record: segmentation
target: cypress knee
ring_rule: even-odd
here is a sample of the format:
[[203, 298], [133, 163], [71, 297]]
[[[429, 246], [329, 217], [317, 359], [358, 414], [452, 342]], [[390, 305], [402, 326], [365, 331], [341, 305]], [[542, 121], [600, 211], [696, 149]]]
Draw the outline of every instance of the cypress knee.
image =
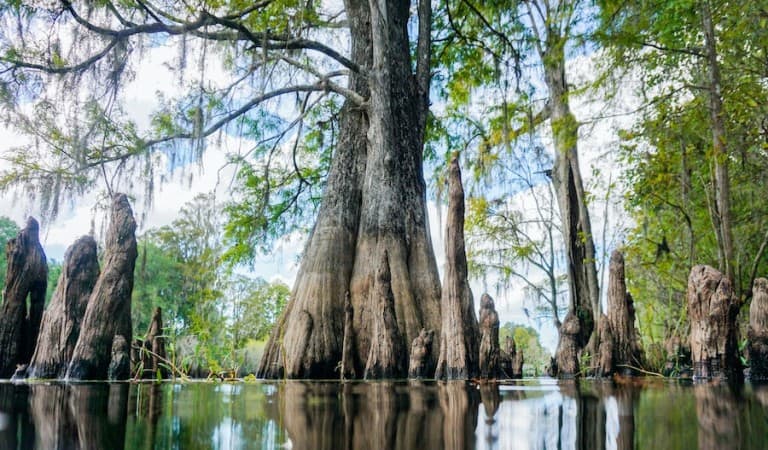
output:
[[414, 340], [411, 346], [408, 377], [419, 379], [429, 376], [427, 373], [428, 361], [431, 351], [433, 341], [434, 331], [422, 329], [419, 335]]
[[441, 300], [441, 308], [442, 324], [441, 328], [439, 357], [435, 377], [439, 379], [467, 379], [477, 376], [479, 351], [478, 340], [478, 323], [475, 315], [472, 296], [468, 281], [467, 263], [464, 238], [464, 194], [458, 161], [455, 157], [450, 164], [449, 175], [449, 201], [447, 217], [445, 244], [446, 257], [444, 279]]
[[162, 321], [162, 313], [161, 308], [157, 307], [153, 313], [149, 328], [143, 343], [143, 348], [147, 351], [143, 351], [141, 359], [143, 372], [140, 377], [147, 379], [158, 379], [158, 370], [160, 373], [160, 378], [164, 379], [168, 377], [168, 371], [165, 362], [166, 357], [165, 344]]
[[48, 271], [46, 257], [39, 240], [39, 223], [30, 216], [26, 225], [15, 238], [8, 241], [6, 245], [6, 256], [7, 260], [6, 283], [3, 296], [4, 302], [0, 311], [0, 378], [8, 378], [15, 372], [16, 366], [30, 361], [39, 330], [45, 299]]
[[122, 335], [126, 342], [132, 342], [131, 303], [137, 247], [135, 234], [136, 224], [127, 197], [123, 194], [116, 194], [113, 199], [110, 222], [106, 237], [104, 266], [88, 302], [79, 337], [73, 352], [73, 356], [67, 371], [67, 377], [73, 379], [105, 379], [111, 359], [111, 349], [115, 335]]
[[405, 352], [401, 334], [398, 328], [394, 307], [394, 297], [391, 286], [391, 277], [387, 251], [383, 250], [380, 264], [377, 272], [372, 301], [375, 310], [370, 349], [364, 375], [364, 379], [389, 378], [402, 378], [405, 374], [405, 364], [404, 360]]
[[699, 264], [692, 269], [688, 281], [687, 296], [688, 312], [691, 324], [690, 340], [695, 379], [723, 378], [737, 380], [743, 376], [738, 351], [736, 318], [739, 310], [738, 301], [735, 297], [730, 280], [715, 268]]
[[56, 378], [64, 376], [80, 332], [80, 327], [86, 308], [88, 300], [99, 275], [96, 240], [90, 236], [83, 236], [66, 250], [61, 274], [51, 301], [43, 316], [41, 329], [33, 356], [28, 369], [28, 376], [32, 378]]
[[553, 370], [554, 374], [565, 377], [571, 377], [576, 376], [579, 372], [579, 336], [581, 329], [579, 320], [571, 309], [567, 314], [560, 328], [560, 337], [553, 366]]
[[607, 316], [603, 315], [598, 325], [598, 334], [599, 344], [596, 356], [597, 370], [596, 376], [605, 377], [612, 375], [616, 368], [616, 363], [613, 355], [617, 353], [615, 346], [616, 342]]
[[616, 249], [612, 254], [609, 267], [609, 283], [607, 295], [607, 319], [610, 326], [610, 334], [613, 339], [613, 354], [611, 367], [602, 367], [603, 370], [610, 370], [605, 375], [612, 373], [620, 367], [625, 372], [631, 372], [630, 366], [642, 366], [642, 357], [636, 330], [634, 325], [635, 319], [635, 313], [632, 296], [626, 291], [624, 255]]
[[499, 324], [498, 314], [495, 310], [493, 299], [487, 293], [482, 295], [481, 300], [479, 325], [480, 325], [479, 366], [480, 378], [494, 378], [498, 376], [500, 372]]
[[750, 378], [754, 380], [768, 380], [768, 281], [764, 278], [759, 278], [754, 281], [753, 288], [753, 296], [750, 307], [749, 316], [748, 343], [748, 350], [750, 362]]
[[523, 378], [524, 353], [522, 348], [517, 348], [515, 352], [514, 356], [512, 360], [512, 379], [519, 379]]

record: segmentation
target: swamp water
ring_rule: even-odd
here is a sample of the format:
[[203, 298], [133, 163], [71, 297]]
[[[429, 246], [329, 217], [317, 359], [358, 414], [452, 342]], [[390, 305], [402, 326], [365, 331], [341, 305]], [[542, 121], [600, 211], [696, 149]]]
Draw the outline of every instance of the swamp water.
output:
[[383, 382], [341, 384], [336, 382], [182, 383], [143, 384], [111, 383], [56, 384], [52, 383], [0, 384], [0, 449], [320, 449], [479, 449], [768, 449], [768, 386], [746, 386], [739, 388], [659, 382], [640, 387], [603, 382], [560, 382], [543, 379], [500, 385], [476, 385], [460, 382], [447, 383]]

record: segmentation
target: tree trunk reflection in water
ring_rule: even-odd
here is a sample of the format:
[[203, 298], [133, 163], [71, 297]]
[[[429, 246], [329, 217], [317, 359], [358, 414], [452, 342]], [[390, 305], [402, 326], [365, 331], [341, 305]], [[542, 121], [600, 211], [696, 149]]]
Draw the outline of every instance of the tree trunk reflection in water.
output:
[[69, 405], [72, 416], [75, 418], [78, 438], [80, 443], [79, 449], [83, 450], [94, 449], [92, 450], [104, 449], [123, 450], [125, 442], [127, 412], [128, 384], [120, 383], [107, 387], [102, 384], [86, 385], [72, 385], [69, 397]]
[[28, 386], [15, 386], [11, 384], [0, 384], [0, 419], [4, 422], [0, 428], [0, 450], [11, 450], [32, 448], [34, 440], [34, 426], [29, 416], [28, 412], [26, 399], [28, 395]]
[[76, 422], [68, 405], [69, 387], [65, 385], [30, 385], [30, 410], [36, 431], [36, 443], [39, 448], [60, 450], [75, 449], [80, 447], [78, 438]]
[[734, 394], [727, 386], [698, 385], [694, 387], [696, 402], [696, 411], [699, 426], [698, 433], [698, 444], [700, 450], [710, 450], [730, 448], [736, 448], [741, 441], [740, 409]]

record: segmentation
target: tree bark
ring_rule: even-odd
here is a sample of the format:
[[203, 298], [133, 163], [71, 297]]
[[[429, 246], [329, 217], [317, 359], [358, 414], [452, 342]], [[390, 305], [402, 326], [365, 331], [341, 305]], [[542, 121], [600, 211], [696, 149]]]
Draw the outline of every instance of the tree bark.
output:
[[741, 379], [742, 373], [738, 350], [736, 318], [739, 310], [738, 299], [735, 298], [730, 280], [720, 272], [709, 266], [699, 265], [692, 268], [688, 281], [687, 296], [688, 312], [691, 325], [690, 343], [694, 368], [694, 379], [723, 378], [733, 380]]
[[[642, 357], [635, 325], [635, 313], [632, 296], [626, 291], [624, 255], [616, 249], [611, 256], [609, 268], [609, 283], [607, 295], [608, 311], [607, 319], [610, 325], [610, 332], [613, 339], [613, 364], [610, 368], [610, 374], [622, 368], [621, 372], [633, 372], [625, 366], [642, 367]], [[603, 366], [604, 370], [609, 369]]]
[[[340, 137], [330, 170], [322, 205], [304, 255], [291, 299], [278, 325], [272, 333], [258, 372], [259, 376], [270, 378], [336, 378], [338, 365], [342, 358], [344, 334], [344, 295], [349, 290], [353, 312], [352, 361], [355, 374], [362, 376], [371, 347], [373, 317], [377, 310], [374, 288], [378, 263], [376, 259], [383, 248], [388, 251], [396, 325], [404, 342], [412, 342], [423, 329], [439, 331], [440, 286], [427, 223], [425, 187], [422, 171], [422, 150], [426, 109], [425, 98], [419, 91], [425, 83], [417, 83], [412, 70], [407, 31], [409, 4], [402, 0], [374, 2], [346, 0], [345, 5], [351, 37], [351, 58], [365, 73], [351, 75], [350, 88], [369, 101], [364, 109], [345, 104], [340, 114]], [[429, 359], [432, 368], [436, 359], [433, 352]], [[311, 320], [313, 327], [298, 326]], [[406, 362], [409, 348], [404, 345]]]
[[[45, 299], [48, 271], [46, 257], [39, 240], [39, 226], [37, 221], [30, 217], [25, 228], [20, 231], [17, 237], [8, 241], [6, 248], [7, 268], [3, 296], [4, 302], [0, 311], [0, 378], [9, 378], [20, 364], [26, 364], [30, 361], [38, 335]], [[29, 305], [26, 304], [29, 296]]]
[[446, 222], [445, 250], [446, 256], [444, 278], [441, 302], [442, 328], [440, 340], [440, 351], [435, 377], [439, 379], [465, 379], [477, 377], [478, 371], [479, 344], [478, 340], [479, 330], [468, 280], [467, 264], [464, 239], [464, 194], [458, 161], [455, 157], [451, 162], [449, 170], [449, 201]]
[[89, 299], [81, 329], [66, 376], [71, 379], [106, 379], [111, 357], [111, 349], [115, 335], [122, 335], [128, 343], [132, 341], [131, 309], [131, 297], [133, 286], [135, 262], [137, 255], [137, 247], [135, 234], [136, 224], [127, 197], [123, 194], [116, 194], [113, 199], [110, 222], [106, 237], [104, 268]]
[[616, 366], [616, 362], [615, 355], [618, 353], [616, 349], [616, 340], [610, 324], [610, 319], [604, 315], [598, 323], [598, 332], [597, 334], [599, 343], [597, 347], [597, 351], [595, 355], [596, 360], [592, 362], [596, 370], [596, 375], [600, 377], [606, 377], [610, 376], [615, 372]]
[[33, 378], [57, 378], [64, 377], [80, 332], [80, 326], [89, 299], [99, 275], [99, 268], [96, 242], [92, 236], [83, 236], [66, 250], [61, 274], [50, 304], [43, 314], [42, 325], [33, 356], [28, 369], [28, 377]]
[[[568, 89], [565, 72], [564, 37], [556, 36], [552, 29], [548, 36], [547, 49], [542, 58], [549, 95], [550, 120], [554, 145], [554, 163], [552, 179], [561, 215], [563, 238], [566, 246], [567, 268], [570, 298], [569, 313], [579, 324], [576, 335], [569, 335], [561, 332], [557, 353], [565, 352], [572, 353], [574, 343], [577, 355], [586, 346], [594, 329], [594, 316], [600, 312], [598, 279], [595, 264], [596, 256], [587, 202], [580, 171], [578, 155], [578, 124], [570, 109]], [[558, 365], [560, 375], [571, 376], [578, 372], [578, 362], [574, 365], [571, 355], [556, 355], [556, 359], [570, 360], [570, 364]]]
[[480, 317], [479, 321], [480, 327], [479, 362], [479, 374], [480, 378], [496, 378], [501, 374], [500, 360], [499, 331], [499, 320], [497, 312], [496, 313], [493, 300], [487, 293], [482, 295], [480, 302]]
[[394, 308], [395, 302], [391, 284], [391, 275], [389, 263], [388, 252], [383, 250], [373, 291], [377, 301], [377, 311], [373, 316], [371, 344], [364, 374], [364, 379], [385, 378], [401, 378], [406, 374], [405, 346], [397, 325]]
[[555, 354], [554, 365], [551, 370], [555, 376], [572, 377], [579, 374], [579, 359], [581, 354], [581, 350], [579, 336], [582, 335], [580, 322], [577, 318], [573, 310], [569, 310], [561, 326], [558, 347]]
[[422, 329], [419, 335], [413, 342], [411, 346], [408, 377], [414, 379], [428, 378], [431, 374], [427, 373], [428, 363], [428, 359], [432, 352], [432, 346], [434, 337], [434, 333], [431, 329], [429, 331]]
[[131, 366], [129, 345], [124, 336], [120, 335], [115, 335], [111, 349], [111, 357], [106, 379], [119, 381], [129, 379], [131, 376]]
[[758, 278], [754, 281], [753, 288], [753, 296], [751, 302], [749, 314], [748, 343], [748, 351], [750, 363], [750, 378], [753, 380], [768, 380], [768, 281], [764, 278]]

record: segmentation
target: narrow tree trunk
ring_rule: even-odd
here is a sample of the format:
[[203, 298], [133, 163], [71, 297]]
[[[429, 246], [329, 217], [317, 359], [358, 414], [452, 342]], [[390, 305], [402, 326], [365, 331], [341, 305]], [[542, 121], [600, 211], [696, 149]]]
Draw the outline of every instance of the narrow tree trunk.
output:
[[[624, 258], [620, 251], [615, 250], [611, 256], [609, 268], [609, 283], [607, 295], [608, 309], [607, 319], [610, 325], [610, 331], [614, 341], [613, 346], [613, 365], [610, 369], [610, 374], [618, 370], [631, 373], [631, 369], [627, 369], [627, 366], [640, 367], [642, 358], [635, 326], [635, 312], [632, 297], [626, 290]], [[604, 370], [609, 368], [603, 366]]]
[[748, 343], [748, 351], [750, 363], [750, 378], [753, 380], [768, 380], [768, 281], [764, 278], [758, 278], [754, 281], [753, 288], [753, 296], [751, 302], [749, 314]]
[[391, 284], [391, 275], [387, 250], [383, 250], [373, 291], [377, 301], [377, 309], [373, 316], [371, 344], [364, 374], [364, 379], [385, 378], [402, 378], [406, 372], [405, 346], [397, 325], [394, 308], [395, 302]]
[[132, 341], [131, 308], [131, 298], [137, 247], [135, 235], [136, 224], [127, 197], [123, 194], [117, 194], [113, 199], [109, 228], [106, 237], [104, 267], [88, 302], [79, 337], [73, 352], [73, 356], [67, 371], [67, 378], [76, 379], [105, 379], [111, 358], [111, 349], [115, 335], [122, 335], [128, 343]]
[[115, 335], [111, 349], [111, 356], [106, 379], [119, 381], [129, 379], [131, 376], [131, 369], [130, 352], [128, 342], [123, 335]]
[[28, 369], [28, 377], [33, 378], [55, 378], [64, 377], [80, 332], [80, 327], [88, 301], [99, 275], [96, 240], [91, 236], [83, 236], [66, 250], [61, 275], [49, 306], [43, 314], [42, 325], [35, 350]]
[[408, 377], [414, 379], [428, 378], [431, 374], [427, 373], [429, 358], [432, 353], [432, 346], [434, 337], [434, 333], [431, 329], [429, 331], [422, 329], [419, 335], [412, 343], [411, 348], [409, 366]]
[[441, 303], [442, 329], [440, 340], [440, 352], [435, 377], [439, 379], [465, 379], [477, 377], [478, 372], [478, 358], [479, 354], [478, 341], [478, 325], [468, 280], [467, 264], [464, 239], [464, 194], [458, 161], [455, 157], [450, 164], [449, 175], [449, 201], [447, 217], [445, 243], [446, 259]]
[[514, 357], [512, 360], [512, 379], [522, 379], [524, 374], [523, 372], [524, 360], [524, 352], [522, 348], [517, 348], [515, 352]]
[[724, 378], [738, 381], [742, 376], [741, 365], [738, 353], [737, 330], [736, 318], [739, 310], [738, 301], [735, 297], [730, 280], [714, 268], [702, 265], [693, 267], [688, 280], [687, 296], [688, 312], [691, 324], [690, 340], [695, 379]]
[[[562, 219], [562, 234], [566, 245], [567, 269], [570, 299], [569, 315], [579, 322], [578, 327], [570, 327], [577, 331], [577, 335], [569, 335], [561, 332], [557, 353], [565, 352], [572, 353], [573, 344], [578, 355], [587, 344], [594, 329], [594, 316], [600, 312], [598, 280], [595, 263], [596, 255], [586, 197], [580, 171], [577, 146], [578, 138], [578, 124], [570, 109], [568, 98], [569, 94], [565, 73], [564, 38], [549, 37], [549, 47], [542, 59], [544, 63], [545, 79], [549, 92], [550, 119], [554, 146], [554, 163], [552, 178]], [[572, 355], [563, 355], [556, 358], [572, 360], [568, 365], [558, 365], [561, 375], [572, 376], [578, 372], [578, 364], [574, 365]]]
[[[25, 228], [21, 230], [16, 238], [9, 240], [6, 246], [7, 267], [3, 297], [4, 302], [0, 311], [0, 378], [8, 378], [14, 373], [17, 365], [28, 363], [34, 350], [44, 306], [48, 271], [46, 257], [39, 240], [39, 226], [37, 221], [30, 217]], [[26, 304], [29, 296], [29, 306]]]
[[164, 379], [168, 377], [168, 369], [164, 366], [166, 357], [165, 344], [162, 321], [162, 313], [161, 308], [157, 307], [154, 312], [146, 335], [142, 346], [149, 351], [142, 352], [141, 359], [141, 363], [142, 371], [141, 378], [150, 379], [158, 379], [158, 371], [160, 371], [160, 378]]
[[493, 300], [487, 293], [482, 295], [480, 302], [480, 317], [479, 321], [480, 331], [479, 358], [479, 374], [480, 378], [494, 378], [498, 377], [501, 371], [500, 362], [499, 332], [499, 320], [497, 312], [496, 313]]
[[706, 64], [708, 75], [708, 84], [710, 120], [712, 135], [715, 187], [715, 203], [716, 207], [713, 213], [718, 244], [720, 250], [719, 259], [720, 270], [724, 272], [735, 287], [735, 265], [732, 229], [732, 221], [730, 203], [730, 180], [728, 166], [728, 151], [726, 145], [726, 134], [724, 121], [720, 73], [716, 44], [715, 28], [712, 19], [709, 0], [703, 0], [701, 4], [702, 24], [705, 41]]

